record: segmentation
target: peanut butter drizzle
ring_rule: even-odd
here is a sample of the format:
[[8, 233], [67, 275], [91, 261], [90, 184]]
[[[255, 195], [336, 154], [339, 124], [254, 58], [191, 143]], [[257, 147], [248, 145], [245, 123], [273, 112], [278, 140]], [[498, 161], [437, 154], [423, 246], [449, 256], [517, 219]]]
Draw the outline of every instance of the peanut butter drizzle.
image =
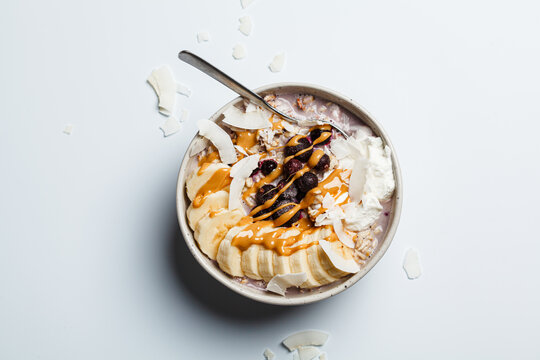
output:
[[254, 131], [246, 130], [244, 131], [238, 131], [236, 132], [237, 136], [235, 140], [235, 144], [240, 146], [246, 150], [246, 151], [251, 148], [255, 145], [257, 144], [257, 139], [258, 131]]
[[193, 202], [193, 207], [197, 208], [201, 206], [207, 196], [218, 191], [223, 189], [231, 183], [232, 179], [230, 176], [230, 168], [221, 168], [217, 170], [199, 190]]
[[256, 192], [264, 185], [272, 182], [273, 181], [282, 174], [283, 170], [283, 166], [282, 165], [278, 165], [278, 167], [268, 175], [261, 179], [251, 187], [246, 190], [243, 195], [244, 200]]
[[295, 203], [291, 202], [282, 205], [271, 211], [267, 213], [254, 218], [253, 219], [254, 221], [258, 221], [263, 220], [272, 215], [279, 210], [290, 205], [295, 205]]
[[213, 151], [200, 158], [198, 162], [199, 167], [200, 167], [198, 171], [198, 175], [201, 175], [208, 167], [208, 166], [216, 160], [220, 160], [218, 151]]
[[325, 154], [323, 150], [319, 149], [316, 149], [312, 154], [309, 159], [308, 162], [308, 166], [312, 168], [316, 166], [323, 155]]
[[[300, 151], [293, 155], [288, 156], [284, 159], [284, 163], [288, 162], [290, 160], [295, 157], [307, 152], [313, 149], [314, 146], [318, 144], [327, 140], [333, 134], [330, 132], [323, 132], [310, 146]], [[294, 146], [299, 144], [299, 139], [304, 137], [306, 137], [301, 135], [297, 135], [292, 138], [291, 138], [287, 144], [287, 146]]]

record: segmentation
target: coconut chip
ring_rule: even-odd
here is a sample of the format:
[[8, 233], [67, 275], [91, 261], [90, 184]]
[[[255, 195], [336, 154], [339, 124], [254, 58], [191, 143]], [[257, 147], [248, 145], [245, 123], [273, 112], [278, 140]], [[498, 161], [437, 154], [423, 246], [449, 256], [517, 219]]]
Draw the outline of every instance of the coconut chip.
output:
[[362, 158], [357, 158], [354, 163], [350, 179], [349, 188], [349, 195], [353, 203], [359, 203], [362, 198], [364, 190], [364, 186], [366, 181], [366, 173], [367, 161]]
[[168, 66], [164, 65], [152, 71], [147, 80], [150, 85], [152, 86], [158, 97], [158, 102], [159, 112], [165, 115], [169, 116], [175, 108], [176, 98], [175, 99], [176, 87], [176, 82], [172, 72]]
[[268, 283], [266, 289], [267, 290], [278, 294], [284, 296], [286, 292], [287, 288], [299, 286], [307, 280], [307, 275], [304, 271], [300, 273], [295, 273], [283, 274], [275, 275]]
[[238, 60], [243, 59], [246, 55], [246, 51], [245, 47], [241, 44], [238, 44], [234, 46], [232, 55], [234, 59]]
[[254, 0], [240, 0], [241, 3], [241, 7], [244, 9], [248, 7], [253, 1]]
[[190, 97], [192, 93], [190, 89], [185, 85], [180, 83], [176, 83], [176, 92], [187, 97]]
[[258, 107], [255, 111], [251, 111], [246, 113], [235, 107], [232, 106], [223, 112], [224, 117], [223, 122], [227, 124], [238, 128], [252, 130], [268, 128], [272, 125], [268, 119], [270, 116], [267, 112], [262, 110]]
[[274, 57], [270, 65], [269, 66], [270, 71], [275, 72], [279, 72], [283, 69], [285, 61], [285, 53], [280, 53]]
[[206, 42], [210, 41], [210, 36], [208, 32], [199, 32], [197, 35], [197, 39], [198, 43]]
[[361, 269], [354, 259], [345, 259], [340, 256], [334, 252], [331, 245], [328, 241], [324, 240], [319, 240], [319, 244], [328, 257], [332, 264], [338, 269], [345, 272], [350, 273], [355, 273]]
[[412, 280], [417, 278], [421, 276], [422, 270], [420, 263], [418, 252], [414, 249], [409, 249], [406, 254], [403, 263], [403, 268], [407, 275], [408, 279]]
[[197, 122], [199, 130], [199, 134], [205, 137], [210, 140], [217, 149], [218, 149], [221, 161], [226, 164], [231, 164], [236, 162], [237, 160], [236, 150], [228, 133], [212, 121], [206, 119], [202, 119]]
[[197, 137], [193, 142], [193, 143], [191, 147], [189, 155], [193, 156], [208, 148], [209, 144], [209, 140], [207, 138], [203, 137]]
[[242, 159], [232, 166], [231, 170], [230, 175], [232, 179], [230, 186], [229, 195], [229, 210], [240, 209], [242, 208], [241, 197], [242, 190], [244, 186], [246, 180], [251, 174], [258, 166], [260, 156], [261, 155], [257, 154], [246, 157]]
[[354, 242], [353, 237], [346, 232], [343, 227], [342, 221], [338, 219], [334, 219], [332, 224], [335, 232], [339, 240], [346, 246], [350, 248], [354, 248], [355, 243]]
[[250, 156], [249, 155], [244, 148], [238, 145], [234, 145], [237, 150], [242, 154], [246, 156]]
[[299, 360], [313, 360], [319, 356], [320, 354], [321, 356], [321, 352], [318, 348], [311, 346], [301, 346], [297, 349], [298, 353]]
[[73, 125], [72, 124], [68, 124], [64, 127], [63, 132], [63, 133], [67, 135], [71, 135], [73, 127]]
[[292, 334], [282, 341], [283, 345], [290, 351], [293, 351], [301, 347], [316, 346], [321, 346], [325, 344], [328, 339], [329, 334], [321, 331], [313, 330], [307, 330]]
[[275, 357], [275, 355], [273, 351], [268, 348], [266, 348], [263, 354], [266, 360], [273, 360]]
[[163, 132], [164, 137], [167, 137], [177, 132], [181, 129], [181, 125], [178, 119], [172, 116], [169, 116], [165, 121], [160, 127], [160, 128]]
[[240, 24], [238, 30], [243, 34], [246, 36], [249, 36], [251, 32], [252, 28], [252, 24], [251, 19], [249, 16], [244, 16], [240, 18], [239, 19]]

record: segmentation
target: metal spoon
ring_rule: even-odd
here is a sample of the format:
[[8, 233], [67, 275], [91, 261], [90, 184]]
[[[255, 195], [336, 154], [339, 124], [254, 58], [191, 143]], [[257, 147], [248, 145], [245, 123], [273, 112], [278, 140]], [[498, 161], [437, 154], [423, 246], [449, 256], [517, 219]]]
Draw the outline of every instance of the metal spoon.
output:
[[[179, 59], [193, 66], [226, 86], [241, 96], [248, 99], [254, 103], [293, 123], [300, 124], [300, 120], [291, 117], [274, 108], [261, 97], [220, 70], [203, 59], [188, 51], [184, 50], [178, 54]], [[330, 121], [319, 119], [313, 119], [313, 120], [330, 125], [342, 134], [346, 138], [350, 137], [344, 130]]]

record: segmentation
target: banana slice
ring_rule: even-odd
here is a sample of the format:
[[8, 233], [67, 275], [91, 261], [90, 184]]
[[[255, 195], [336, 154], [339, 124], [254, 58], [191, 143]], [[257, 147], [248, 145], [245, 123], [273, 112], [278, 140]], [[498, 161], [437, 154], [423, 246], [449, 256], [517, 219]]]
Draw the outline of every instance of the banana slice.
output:
[[290, 268], [289, 256], [283, 256], [276, 254], [278, 253], [273, 253], [273, 257], [274, 273], [276, 275], [280, 275], [292, 273], [291, 266]]
[[[349, 275], [350, 273], [337, 269], [328, 256], [321, 247], [320, 245], [317, 245], [317, 250], [320, 261], [321, 266], [332, 276], [339, 278]], [[330, 244], [332, 249], [336, 255], [346, 260], [354, 259], [353, 256], [353, 250], [345, 246], [339, 241], [331, 241]]]
[[260, 245], [256, 244], [252, 245], [245, 251], [242, 254], [241, 264], [242, 270], [247, 277], [257, 280], [263, 279], [259, 272], [258, 259], [258, 255], [260, 251], [264, 249], [264, 247]]
[[198, 222], [207, 214], [213, 211], [217, 211], [219, 209], [226, 209], [228, 205], [228, 201], [229, 195], [227, 191], [221, 190], [207, 196], [205, 200], [199, 208], [194, 208], [192, 202], [189, 206], [186, 212], [189, 224], [192, 229], [195, 229]]
[[217, 255], [218, 250], [220, 243], [225, 237], [229, 230], [239, 222], [244, 215], [243, 211], [237, 209], [232, 211], [224, 210], [214, 215], [210, 214], [207, 214], [196, 224], [194, 236], [198, 243], [200, 248], [210, 259], [215, 260]]
[[300, 286], [303, 288], [310, 288], [317, 287], [323, 284], [316, 280], [311, 271], [308, 261], [307, 253], [306, 249], [302, 249], [295, 252], [291, 255], [289, 257], [290, 264], [292, 273], [296, 273], [305, 272], [307, 275], [307, 280]]
[[331, 275], [325, 268], [322, 264], [320, 258], [319, 251], [320, 247], [319, 245], [315, 245], [306, 249], [307, 251], [308, 262], [313, 276], [319, 283], [324, 284], [328, 284], [337, 280], [342, 276], [336, 277]]
[[239, 248], [231, 245], [232, 239], [245, 227], [233, 227], [226, 235], [224, 240], [220, 243], [216, 259], [220, 268], [227, 273], [232, 276], [242, 277], [244, 275], [241, 264], [242, 258], [242, 254]]
[[216, 171], [222, 168], [229, 168], [229, 166], [225, 164], [221, 163], [211, 163], [199, 176], [199, 166], [191, 173], [186, 181], [186, 191], [189, 198], [192, 202], [199, 190], [211, 177]]
[[274, 266], [273, 261], [275, 252], [271, 250], [261, 249], [258, 255], [258, 259], [259, 273], [264, 281], [268, 282], [275, 276], [274, 270]]

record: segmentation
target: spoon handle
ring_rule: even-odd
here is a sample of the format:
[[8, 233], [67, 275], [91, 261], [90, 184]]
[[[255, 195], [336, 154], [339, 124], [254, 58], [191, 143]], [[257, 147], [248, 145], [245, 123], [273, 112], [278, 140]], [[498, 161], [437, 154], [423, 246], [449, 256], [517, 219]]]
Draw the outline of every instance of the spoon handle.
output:
[[247, 87], [243, 85], [220, 70], [203, 59], [188, 51], [184, 50], [178, 54], [179, 59], [191, 65], [218, 81], [240, 95], [250, 100], [256, 104], [268, 109], [269, 108], [273, 111], [268, 103], [261, 97], [247, 88]]

